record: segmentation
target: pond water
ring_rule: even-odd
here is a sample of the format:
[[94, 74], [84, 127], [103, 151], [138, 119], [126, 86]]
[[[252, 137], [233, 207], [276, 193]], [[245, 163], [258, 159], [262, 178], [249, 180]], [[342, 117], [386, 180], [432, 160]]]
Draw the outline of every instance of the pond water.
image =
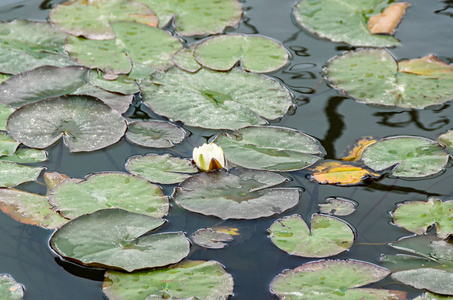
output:
[[[302, 30], [290, 16], [295, 0], [243, 0], [245, 14], [239, 27], [227, 32], [258, 33], [281, 41], [292, 55], [290, 63], [282, 69], [269, 75], [287, 86], [294, 95], [295, 108], [282, 118], [271, 123], [300, 130], [319, 139], [329, 158], [336, 158], [355, 140], [363, 136], [417, 135], [435, 140], [438, 135], [452, 128], [453, 108], [450, 103], [423, 110], [410, 110], [367, 106], [339, 94], [322, 82], [322, 68], [330, 58], [352, 48], [347, 45], [320, 39]], [[313, 213], [319, 212], [318, 203], [323, 203], [326, 198], [333, 196], [350, 198], [358, 203], [357, 212], [343, 218], [356, 230], [356, 241], [350, 250], [334, 257], [336, 259], [357, 259], [378, 264], [380, 255], [397, 253], [386, 244], [411, 233], [392, 224], [389, 212], [395, 209], [397, 204], [407, 200], [425, 200], [432, 195], [444, 200], [453, 199], [453, 168], [447, 168], [446, 172], [436, 177], [414, 181], [391, 178], [385, 178], [368, 186], [340, 187], [314, 184], [308, 181], [304, 170], [283, 174], [291, 179], [285, 186], [304, 188], [300, 204], [281, 215], [300, 214], [307, 222]], [[25, 299], [106, 299], [101, 290], [103, 271], [80, 267], [62, 260], [50, 250], [47, 243], [52, 231], [19, 223], [0, 213], [1, 244], [0, 249], [0, 273], [9, 273], [27, 288]], [[239, 226], [241, 237], [228, 247], [220, 250], [208, 250], [193, 246], [189, 259], [218, 260], [234, 278], [235, 284], [233, 299], [277, 299], [269, 292], [269, 285], [273, 278], [283, 270], [294, 268], [313, 259], [290, 256], [273, 245], [267, 236], [267, 229], [278, 217], [272, 217], [246, 221], [226, 221], [185, 211], [173, 203], [165, 230], [184, 230], [189, 237], [197, 229], [218, 224]], [[397, 30], [396, 37], [402, 41], [402, 45], [389, 51], [398, 59], [421, 57], [433, 52], [447, 62], [453, 62], [453, 34], [452, 27], [453, 5], [450, 1], [410, 0], [411, 5]], [[103, 171], [125, 171], [124, 164], [129, 156], [150, 153], [172, 153], [189, 157], [193, 147], [207, 141], [216, 131], [191, 128], [186, 128], [192, 135], [182, 143], [171, 149], [157, 150], [135, 146], [123, 139], [117, 144], [93, 153], [73, 154], [60, 142], [48, 149], [50, 160], [44, 164], [49, 171], [57, 171], [73, 177], [83, 177], [88, 174]], [[0, 20], [25, 19], [45, 20], [51, 7], [66, 1], [48, 0], [2, 0], [0, 6]], [[408, 299], [413, 298], [423, 292], [394, 282], [389, 278], [370, 286], [383, 288], [409, 291]], [[128, 110], [127, 116], [138, 118], [149, 115], [153, 118], [160, 118], [147, 110]], [[21, 189], [44, 193], [45, 188], [35, 183], [21, 185]], [[164, 193], [171, 196], [174, 186], [164, 186]], [[196, 39], [190, 38], [189, 43]]]

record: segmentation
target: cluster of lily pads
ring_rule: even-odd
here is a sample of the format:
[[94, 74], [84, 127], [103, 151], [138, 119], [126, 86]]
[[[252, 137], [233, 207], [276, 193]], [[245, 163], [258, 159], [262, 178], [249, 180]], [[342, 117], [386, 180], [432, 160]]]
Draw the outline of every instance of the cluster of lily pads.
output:
[[[179, 184], [171, 197], [177, 205], [189, 211], [223, 219], [253, 219], [281, 214], [299, 203], [302, 190], [278, 186], [289, 179], [277, 172], [305, 172], [309, 179], [319, 183], [346, 186], [372, 182], [385, 175], [406, 178], [421, 178], [439, 174], [445, 169], [453, 149], [453, 131], [440, 135], [437, 141], [411, 136], [360, 139], [336, 160], [323, 160], [324, 149], [314, 137], [294, 129], [268, 125], [268, 121], [283, 117], [293, 104], [291, 93], [274, 79], [260, 74], [277, 70], [287, 64], [290, 54], [279, 42], [263, 36], [239, 34], [220, 34], [228, 26], [235, 26], [241, 21], [242, 7], [237, 0], [222, 1], [170, 0], [76, 0], [53, 7], [49, 23], [21, 20], [0, 24], [0, 71], [3, 75], [0, 87], [0, 193], [0, 210], [21, 222], [56, 230], [49, 241], [52, 249], [63, 258], [81, 265], [106, 269], [103, 291], [110, 299], [164, 299], [168, 298], [227, 299], [233, 292], [233, 279], [219, 262], [183, 260], [190, 254], [191, 243], [184, 232], [163, 232], [170, 205], [159, 184]], [[356, 260], [318, 260], [281, 272], [271, 283], [271, 291], [282, 299], [308, 299], [323, 296], [327, 297], [405, 299], [406, 292], [358, 287], [381, 280], [391, 273], [396, 280], [440, 294], [453, 295], [453, 246], [445, 240], [453, 233], [452, 202], [432, 198], [425, 202], [410, 202], [400, 205], [393, 213], [393, 223], [419, 235], [395, 242], [391, 247], [414, 254], [382, 257], [387, 268]], [[331, 85], [361, 102], [418, 109], [452, 100], [453, 67], [432, 56], [397, 63], [388, 51], [381, 49], [362, 49], [345, 53], [330, 60], [326, 69], [326, 78]], [[222, 131], [211, 138], [225, 153], [227, 168], [212, 172], [200, 172], [190, 158], [153, 154], [132, 157], [124, 164], [128, 172], [100, 172], [81, 179], [50, 172], [43, 175], [48, 188], [46, 196], [11, 188], [24, 182], [36, 180], [44, 168], [23, 165], [47, 160], [45, 149], [61, 139], [72, 152], [89, 152], [108, 147], [123, 138], [137, 145], [154, 148], [169, 148], [183, 141], [188, 134], [174, 122], [179, 120], [186, 125]], [[291, 255], [314, 258], [326, 258], [348, 250], [353, 246], [355, 236], [351, 225], [337, 217], [352, 213], [357, 205], [349, 199], [333, 198], [319, 208], [322, 213], [312, 215], [310, 228], [299, 214], [276, 219], [268, 230], [270, 239], [275, 246]], [[366, 4], [361, 1], [301, 0], [294, 9], [295, 18], [304, 28], [328, 39], [362, 46], [385, 47], [400, 44], [393, 36], [376, 34], [359, 25], [375, 16], [383, 18], [392, 1], [376, 0]], [[192, 242], [204, 248], [221, 249], [235, 239], [236, 231], [226, 228], [202, 228], [191, 235]], [[123, 117], [137, 92], [153, 113], [169, 119], [137, 121]], [[23, 288], [3, 274], [0, 291], [10, 290], [12, 300]], [[181, 36], [204, 36], [218, 33], [188, 46], [182, 43]], [[433, 224], [437, 227], [437, 237], [424, 235]], [[442, 280], [432, 281], [424, 274], [429, 273]]]

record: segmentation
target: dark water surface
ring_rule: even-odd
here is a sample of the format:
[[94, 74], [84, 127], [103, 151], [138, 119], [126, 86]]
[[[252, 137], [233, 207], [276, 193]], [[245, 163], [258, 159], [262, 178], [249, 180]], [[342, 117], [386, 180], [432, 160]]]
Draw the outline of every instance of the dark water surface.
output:
[[[453, 109], [450, 103], [421, 111], [371, 107], [340, 95], [322, 82], [322, 68], [330, 58], [352, 48], [346, 45], [319, 39], [301, 30], [291, 17], [294, 0], [248, 0], [243, 2], [245, 14], [239, 27], [230, 32], [258, 33], [281, 41], [292, 53], [292, 61], [284, 69], [269, 75], [284, 83], [293, 93], [297, 107], [280, 120], [271, 123], [302, 130], [320, 140], [327, 153], [327, 158], [335, 158], [356, 139], [364, 136], [417, 135], [435, 140], [439, 134], [452, 128]], [[318, 203], [323, 203], [327, 196], [349, 197], [359, 203], [357, 211], [350, 216], [342, 217], [356, 229], [357, 237], [350, 251], [337, 255], [335, 259], [350, 258], [379, 263], [380, 253], [391, 254], [396, 253], [386, 244], [411, 233], [391, 225], [390, 212], [396, 208], [396, 204], [408, 200], [425, 200], [432, 195], [444, 200], [453, 198], [453, 169], [449, 167], [444, 174], [433, 178], [415, 181], [386, 178], [372, 185], [348, 188], [313, 184], [306, 180], [304, 170], [285, 174], [293, 180], [285, 185], [304, 188], [300, 204], [282, 215], [300, 214], [308, 222], [312, 213], [318, 212]], [[101, 290], [103, 271], [82, 268], [61, 260], [48, 248], [48, 240], [52, 232], [37, 227], [24, 225], [0, 213], [0, 273], [8, 273], [26, 287], [25, 299], [106, 299]], [[222, 263], [235, 279], [234, 299], [277, 299], [269, 291], [269, 285], [273, 278], [284, 269], [293, 268], [312, 260], [286, 254], [273, 245], [267, 237], [267, 229], [277, 217], [265, 218], [249, 221], [225, 221], [188, 212], [174, 205], [168, 216], [169, 222], [162, 230], [185, 230], [189, 236], [197, 229], [218, 224], [239, 226], [242, 231], [241, 240], [222, 250], [207, 250], [194, 246], [189, 259], [216, 260]], [[412, 4], [397, 31], [396, 36], [404, 45], [390, 50], [397, 59], [421, 57], [433, 52], [448, 62], [453, 62], [453, 5], [450, 1], [412, 0]], [[216, 131], [186, 128], [193, 134], [180, 145], [168, 150], [158, 151], [135, 146], [125, 141], [93, 153], [71, 154], [60, 142], [48, 149], [50, 158], [46, 165], [49, 171], [57, 171], [73, 177], [83, 177], [90, 173], [104, 171], [125, 171], [124, 164], [128, 157], [139, 154], [169, 152], [190, 157], [193, 146], [206, 142]], [[63, 0], [0, 0], [0, 19], [9, 20], [20, 18], [45, 20], [52, 5], [64, 2]], [[408, 299], [413, 298], [423, 292], [394, 282], [389, 278], [370, 286], [409, 291]], [[20, 189], [44, 193], [45, 187], [33, 183], [21, 185]], [[167, 195], [172, 194], [173, 186], [163, 188]], [[138, 117], [131, 109], [129, 116]]]

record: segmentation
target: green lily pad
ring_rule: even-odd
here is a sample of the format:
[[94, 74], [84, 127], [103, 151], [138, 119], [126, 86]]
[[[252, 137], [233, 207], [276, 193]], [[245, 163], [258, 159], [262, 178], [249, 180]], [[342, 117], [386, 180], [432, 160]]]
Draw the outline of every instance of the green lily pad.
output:
[[331, 214], [337, 216], [346, 216], [352, 214], [356, 209], [357, 203], [354, 201], [340, 197], [328, 197], [330, 198], [326, 198], [326, 203], [320, 204], [318, 205], [321, 213], [327, 214]]
[[450, 130], [438, 136], [437, 140], [438, 142], [446, 147], [446, 151], [451, 155], [453, 155], [453, 130]]
[[212, 215], [224, 219], [254, 219], [278, 214], [294, 206], [299, 202], [300, 194], [300, 190], [292, 188], [268, 188], [284, 182], [288, 179], [277, 174], [266, 171], [260, 171], [237, 168], [229, 171], [224, 169], [214, 172], [205, 172], [195, 175], [183, 181], [175, 191], [173, 196], [176, 203], [185, 209], [206, 215]]
[[152, 155], [140, 156], [135, 156], [128, 159], [125, 166], [128, 171], [133, 174], [144, 178], [152, 182], [163, 184], [171, 184], [178, 183], [188, 178], [193, 174], [198, 173], [198, 169], [191, 162], [191, 160], [181, 158], [173, 157], [168, 154], [160, 155], [150, 154]]
[[63, 226], [54, 233], [50, 240], [51, 247], [60, 255], [67, 259], [86, 266], [114, 268], [131, 272], [139, 269], [159, 267], [179, 262], [189, 254], [190, 243], [183, 232], [152, 234], [148, 233], [164, 224], [165, 220], [117, 209], [103, 209], [90, 214], [80, 216]]
[[0, 156], [5, 156], [12, 155], [16, 150], [20, 143], [16, 141], [10, 136], [5, 132], [0, 131]]
[[206, 39], [196, 46], [194, 53], [195, 59], [202, 65], [208, 68], [221, 71], [226, 71], [232, 69], [239, 60], [243, 69], [248, 71], [262, 73], [271, 72], [281, 68], [288, 63], [289, 53], [281, 43], [267, 37], [255, 35], [237, 34], [231, 34], [227, 35], [219, 35]]
[[183, 48], [174, 54], [173, 59], [173, 61], [177, 67], [185, 71], [193, 73], [197, 72], [201, 67], [201, 65], [195, 60], [192, 49]]
[[123, 136], [126, 129], [126, 125], [125, 121], [119, 113], [109, 107], [99, 100], [90, 96], [81, 96], [71, 95], [47, 99], [22, 106], [12, 114], [8, 120], [8, 131], [14, 139], [29, 147], [42, 149], [51, 145], [63, 136], [65, 143], [72, 152], [87, 151], [94, 151], [108, 146], [116, 142]]
[[178, 34], [185, 36], [216, 34], [221, 32], [227, 27], [234, 27], [239, 23], [242, 17], [242, 7], [238, 0], [206, 1], [188, 0], [184, 1], [174, 0], [135, 0], [149, 6], [156, 14], [159, 20], [159, 26], [163, 27], [169, 24], [172, 18]]
[[413, 299], [416, 300], [449, 300], [453, 299], [453, 296], [449, 296], [434, 294], [429, 292], [425, 292], [423, 295]]
[[73, 219], [83, 214], [88, 214], [100, 209], [109, 208], [117, 208], [158, 218], [165, 216], [168, 212], [169, 206], [168, 200], [160, 188], [144, 179], [125, 173], [104, 172], [87, 176], [83, 182], [79, 179], [65, 180], [55, 187], [51, 192], [49, 196], [49, 203], [63, 216], [69, 219]]
[[327, 257], [335, 255], [347, 250], [352, 246], [354, 239], [354, 234], [350, 226], [342, 220], [329, 216], [314, 214], [311, 221], [311, 228], [310, 230], [300, 215], [292, 215], [277, 220], [272, 224], [268, 230], [272, 241], [278, 248], [290, 254], [305, 257]]
[[366, 25], [370, 17], [379, 13], [393, 1], [381, 0], [363, 1], [355, 0], [349, 1], [339, 0], [301, 0], [296, 5], [294, 11], [294, 17], [299, 24], [310, 32], [334, 42], [344, 42], [354, 46], [387, 47], [397, 46], [401, 43], [392, 36], [384, 35], [372, 34]]
[[179, 120], [190, 126], [195, 126], [214, 129], [237, 129], [253, 125], [260, 125], [268, 123], [262, 118], [275, 119], [285, 115], [292, 103], [290, 92], [276, 81], [258, 74], [248, 73], [244, 71], [234, 69], [227, 73], [210, 71], [204, 68], [193, 74], [174, 68], [165, 73], [154, 75], [152, 81], [145, 82], [140, 85], [144, 101], [155, 113], [165, 116], [172, 120]]
[[125, 95], [135, 94], [135, 93], [139, 92], [139, 88], [137, 82], [136, 84], [136, 79], [131, 77], [131, 73], [127, 75], [117, 75], [116, 79], [106, 79], [104, 76], [107, 74], [98, 70], [92, 69], [89, 74], [89, 79], [92, 84], [102, 89], [110, 92], [119, 93]]
[[135, 144], [146, 147], [159, 148], [167, 148], [172, 147], [176, 144], [182, 142], [185, 137], [186, 133], [183, 129], [169, 122], [152, 120], [154, 121], [134, 121], [129, 123], [127, 132], [126, 133], [126, 139]]
[[47, 160], [48, 159], [47, 154], [48, 153], [44, 150], [25, 148], [19, 148], [17, 151], [10, 155], [0, 157], [0, 161], [8, 161], [18, 163], [34, 163], [43, 162]]
[[217, 231], [211, 228], [202, 228], [193, 233], [192, 237], [192, 241], [196, 244], [202, 247], [210, 249], [219, 249], [223, 248], [227, 246], [229, 242], [233, 241], [233, 237], [229, 233], [225, 232]]
[[[358, 101], [373, 104], [388, 106], [395, 106], [405, 108], [422, 108], [433, 105], [440, 104], [453, 99], [453, 91], [451, 87], [453, 83], [453, 72], [430, 72], [429, 75], [412, 73], [402, 68], [402, 62], [398, 63], [388, 51], [380, 49], [362, 49], [357, 51], [351, 51], [331, 59], [327, 67], [327, 76], [331, 84], [342, 92], [347, 94]], [[430, 64], [438, 65], [438, 61], [426, 61], [425, 68], [430, 68]]]
[[159, 70], [163, 70], [167, 69], [173, 65], [172, 58], [174, 53], [182, 48], [182, 43], [168, 32], [164, 30], [137, 23], [123, 22], [119, 22], [111, 24], [116, 34], [116, 40], [107, 40], [99, 41], [70, 36], [66, 40], [65, 48], [71, 57], [83, 65], [93, 68], [100, 68], [104, 73], [127, 74], [131, 71], [133, 63], [142, 64]]
[[411, 253], [412, 255], [405, 254], [384, 256], [381, 259], [387, 267], [392, 270], [392, 278], [419, 289], [426, 289], [432, 292], [447, 295], [453, 295], [453, 245], [447, 241], [433, 236], [417, 236], [402, 239], [390, 245], [394, 248]]
[[392, 175], [399, 177], [424, 177], [441, 172], [445, 167], [449, 159], [448, 155], [439, 144], [434, 141], [420, 137], [400, 136], [396, 136], [382, 139], [370, 145], [363, 151], [362, 158], [365, 165], [376, 171], [381, 171], [388, 168], [392, 168]]
[[431, 226], [435, 226], [438, 238], [447, 239], [449, 235], [453, 235], [453, 213], [452, 215], [453, 207], [453, 201], [441, 201], [435, 198], [430, 198], [427, 202], [417, 201], [413, 201], [407, 202], [399, 206], [393, 213], [393, 223], [398, 226], [402, 227], [409, 231], [413, 232], [420, 235], [426, 233]]
[[0, 188], [0, 209], [6, 214], [15, 220], [25, 224], [33, 225], [49, 229], [57, 229], [70, 220], [64, 218], [53, 210], [47, 199], [47, 197], [19, 190]]
[[406, 299], [406, 292], [401, 291], [367, 288], [358, 288], [361, 286], [381, 280], [390, 274], [389, 270], [367, 262], [349, 259], [351, 260], [323, 260], [306, 263], [292, 270], [286, 270], [275, 277], [271, 284], [271, 291], [281, 299], [361, 299], [373, 300], [386, 299]]
[[6, 124], [7, 126], [7, 120], [11, 114], [15, 111], [15, 109], [7, 105], [0, 103], [0, 130], [7, 130]]
[[102, 289], [109, 299], [133, 299], [137, 300], [154, 299], [213, 299], [222, 300], [227, 299], [232, 295], [234, 282], [232, 276], [226, 272], [221, 264], [215, 261], [191, 261], [187, 260], [169, 267], [141, 271], [132, 273], [127, 273], [109, 270], [105, 274], [105, 278]]
[[17, 74], [40, 66], [49, 65], [62, 67], [77, 64], [73, 60], [68, 57], [64, 50], [64, 43], [67, 35], [53, 28], [49, 23], [24, 20], [16, 20], [12, 22], [0, 22], [0, 43], [2, 46], [0, 49], [0, 73]]
[[253, 169], [260, 169], [274, 171], [293, 171], [305, 168], [311, 165], [320, 159], [321, 152], [315, 139], [299, 131], [282, 127], [267, 126], [265, 127], [250, 127], [239, 130], [230, 134], [226, 133], [221, 133], [215, 138], [214, 142], [222, 148], [225, 154], [227, 161], [240, 166]]
[[74, 36], [83, 36], [89, 39], [102, 40], [115, 39], [115, 34], [110, 23], [117, 21], [127, 21], [140, 23], [155, 27], [159, 24], [157, 17], [149, 7], [141, 3], [132, 1], [120, 0], [97, 0], [93, 1], [79, 0], [71, 1], [55, 6], [50, 12], [49, 16], [50, 20], [57, 29], [68, 33]]
[[35, 181], [41, 172], [45, 168], [39, 167], [33, 167], [22, 165], [17, 164], [13, 162], [5, 161], [0, 161], [0, 187], [13, 187], [23, 183], [31, 181]]
[[24, 287], [23, 285], [18, 283], [8, 274], [0, 274], [0, 298], [6, 300], [19, 300], [23, 299], [24, 293]]

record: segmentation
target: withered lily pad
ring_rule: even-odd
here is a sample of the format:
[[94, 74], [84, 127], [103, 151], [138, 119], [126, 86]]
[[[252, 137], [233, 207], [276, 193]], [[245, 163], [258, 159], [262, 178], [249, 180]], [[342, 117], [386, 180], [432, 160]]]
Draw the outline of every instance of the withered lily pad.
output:
[[271, 240], [280, 249], [290, 254], [305, 257], [314, 257], [319, 258], [332, 256], [348, 250], [352, 246], [354, 238], [354, 234], [350, 226], [342, 220], [329, 216], [314, 214], [311, 221], [311, 228], [310, 230], [300, 215], [292, 215], [276, 220], [268, 229]]
[[83, 36], [90, 39], [103, 40], [115, 39], [115, 35], [110, 23], [117, 21], [127, 21], [140, 23], [156, 27], [158, 24], [158, 18], [150, 8], [144, 4], [132, 1], [120, 0], [94, 0], [90, 1], [82, 0], [71, 1], [55, 6], [51, 11], [49, 15], [50, 20], [57, 29], [68, 33], [74, 36]]
[[196, 166], [192, 164], [191, 160], [181, 158], [173, 157], [168, 154], [162, 155], [158, 155], [150, 154], [152, 155], [140, 156], [135, 156], [127, 160], [125, 167], [128, 171], [133, 174], [144, 178], [152, 182], [164, 184], [171, 184], [178, 183], [188, 178], [192, 175], [199, 172]]
[[306, 263], [292, 270], [286, 270], [275, 277], [271, 284], [271, 291], [281, 299], [299, 299], [301, 300], [312, 299], [406, 299], [406, 292], [400, 291], [369, 288], [358, 288], [362, 286], [384, 279], [391, 272], [387, 269], [367, 262], [350, 259], [352, 260], [323, 260]]
[[392, 278], [419, 289], [426, 289], [432, 292], [447, 295], [453, 295], [453, 245], [447, 241], [431, 236], [416, 236], [400, 240], [390, 245], [394, 248], [411, 253], [412, 255], [405, 254], [384, 256], [380, 258], [384, 263], [392, 272]]
[[130, 122], [125, 136], [130, 141], [134, 143], [145, 147], [160, 148], [167, 148], [172, 147], [176, 144], [180, 143], [184, 139], [186, 134], [184, 130], [178, 126], [168, 122], [154, 120], [152, 121], [136, 121]]
[[0, 274], [0, 298], [6, 300], [22, 300], [24, 295], [24, 287], [22, 284], [18, 283], [8, 274]]
[[357, 140], [351, 145], [347, 148], [339, 158], [340, 160], [347, 161], [357, 161], [361, 159], [363, 151], [370, 145], [377, 141], [377, 139], [371, 136], [366, 136], [368, 137], [363, 137]]
[[5, 161], [0, 161], [0, 187], [13, 187], [23, 183], [31, 181], [35, 181], [41, 172], [44, 168], [37, 167], [33, 167], [22, 165], [17, 164], [13, 162]]
[[12, 22], [0, 22], [0, 32], [2, 32], [0, 39], [1, 48], [0, 49], [0, 72], [4, 73], [15, 74], [21, 73], [35, 68], [40, 66], [49, 65], [62, 67], [77, 64], [64, 52], [64, 43], [67, 35], [55, 29], [48, 23], [23, 20], [16, 20]]
[[177, 67], [185, 71], [193, 73], [197, 72], [201, 67], [201, 65], [195, 60], [192, 49], [190, 49], [184, 48], [175, 53], [173, 57], [173, 61]]
[[116, 34], [116, 39], [99, 41], [70, 36], [66, 41], [65, 48], [71, 57], [83, 65], [93, 68], [98, 68], [106, 73], [123, 74], [127, 74], [131, 71], [133, 63], [142, 64], [160, 70], [165, 70], [173, 65], [172, 57], [175, 52], [182, 48], [181, 42], [167, 31], [138, 23], [122, 22], [111, 24]]
[[75, 218], [83, 214], [91, 213], [97, 210], [105, 208], [120, 208], [131, 212], [143, 214], [159, 218], [167, 214], [169, 206], [167, 197], [163, 195], [162, 190], [157, 186], [152, 184], [145, 179], [124, 173], [105, 172], [87, 176], [84, 182], [78, 179], [66, 180], [56, 186], [50, 193], [49, 201], [53, 207], [65, 217], [69, 219]]
[[12, 155], [16, 150], [20, 143], [16, 141], [10, 136], [5, 132], [0, 131], [0, 156], [5, 156]]
[[368, 19], [367, 25], [369, 29], [372, 34], [389, 34], [393, 35], [395, 32], [395, 30], [405, 13], [407, 9], [410, 5], [409, 3], [399, 2], [401, 3], [392, 3], [384, 9], [380, 14], [374, 15]]
[[54, 211], [47, 200], [47, 197], [14, 189], [10, 189], [0, 188], [0, 209], [5, 213], [15, 220], [25, 224], [33, 225], [49, 229], [56, 229], [69, 221]]
[[252, 219], [269, 216], [280, 213], [296, 205], [299, 201], [300, 193], [299, 189], [289, 188], [269, 188], [286, 181], [286, 177], [267, 171], [260, 171], [238, 168], [228, 171], [222, 169], [216, 172], [204, 172], [193, 176], [183, 181], [175, 191], [174, 196], [176, 203], [185, 209], [206, 215], [213, 215], [223, 219]]
[[8, 120], [8, 131], [14, 139], [29, 147], [42, 149], [51, 145], [62, 137], [68, 147], [72, 152], [87, 151], [94, 151], [108, 146], [116, 142], [123, 136], [126, 129], [126, 125], [125, 121], [119, 113], [109, 107], [99, 100], [90, 96], [77, 96], [73, 95], [47, 99], [23, 106], [14, 112]]
[[167, 26], [171, 20], [174, 19], [174, 24], [179, 35], [188, 36], [214, 34], [222, 32], [227, 27], [234, 27], [240, 22], [242, 15], [242, 7], [238, 0], [207, 1], [189, 0], [184, 1], [176, 0], [135, 0], [149, 6], [157, 15], [159, 19], [159, 27]]
[[167, 117], [174, 121], [179, 120], [190, 126], [195, 126], [214, 129], [237, 129], [253, 125], [261, 125], [267, 123], [265, 119], [275, 119], [284, 115], [292, 104], [291, 96], [288, 90], [274, 80], [263, 76], [234, 69], [227, 73], [210, 71], [204, 68], [193, 74], [174, 68], [165, 73], [155, 74], [152, 81], [145, 82], [140, 85], [145, 103], [156, 113]]
[[330, 198], [326, 198], [326, 203], [319, 204], [320, 211], [321, 213], [330, 214], [337, 216], [346, 216], [352, 214], [356, 209], [357, 203], [354, 201], [341, 197], [328, 197]]
[[301, 169], [309, 166], [319, 160], [322, 153], [315, 139], [299, 131], [282, 127], [267, 126], [265, 127], [250, 127], [239, 130], [230, 134], [226, 133], [222, 133], [215, 138], [214, 142], [222, 148], [225, 154], [227, 161], [240, 166], [253, 169], [260, 169], [274, 171], [292, 171]]
[[209, 38], [203, 41], [195, 47], [194, 54], [195, 59], [202, 65], [208, 68], [221, 71], [226, 71], [231, 69], [239, 60], [244, 70], [260, 73], [272, 72], [286, 65], [289, 58], [289, 53], [281, 43], [267, 37], [255, 35], [237, 34], [231, 34], [229, 35], [220, 35]]
[[417, 201], [413, 201], [407, 202], [397, 207], [393, 214], [393, 221], [395, 225], [405, 228], [405, 229], [420, 235], [425, 234], [430, 226], [435, 226], [437, 235], [439, 238], [446, 239], [453, 234], [453, 201], [444, 201], [434, 198], [430, 198], [427, 202]]
[[50, 245], [57, 253], [69, 260], [88, 266], [113, 268], [131, 272], [135, 270], [163, 266], [179, 262], [189, 254], [190, 242], [182, 232], [152, 234], [148, 233], [164, 224], [165, 220], [117, 209], [103, 209], [90, 214], [80, 216], [58, 229], [51, 238]]
[[0, 157], [1, 162], [2, 161], [8, 161], [18, 163], [32, 163], [43, 162], [47, 160], [47, 152], [44, 150], [25, 148], [19, 148], [17, 151], [10, 155]]
[[187, 260], [169, 267], [140, 271], [132, 273], [127, 273], [109, 270], [105, 274], [105, 278], [102, 289], [109, 299], [134, 299], [138, 300], [153, 299], [209, 299], [226, 300], [232, 295], [234, 282], [232, 276], [226, 272], [221, 264], [215, 261], [193, 261]]
[[7, 126], [7, 120], [11, 114], [15, 111], [15, 109], [7, 105], [0, 103], [0, 130], [2, 130], [6, 131], [7, 129], [6, 124]]
[[366, 148], [363, 152], [362, 159], [365, 164], [372, 169], [379, 172], [391, 167], [392, 175], [399, 177], [424, 177], [441, 172], [445, 167], [448, 161], [449, 156], [437, 142], [420, 137], [400, 136], [396, 136], [379, 140]]
[[[388, 51], [380, 49], [362, 49], [355, 51], [351, 51], [336, 57], [330, 61], [327, 67], [327, 76], [330, 82], [334, 87], [347, 94], [358, 101], [373, 104], [406, 108], [423, 108], [428, 106], [440, 104], [453, 99], [453, 91], [451, 87], [453, 83], [453, 66], [447, 64], [438, 60], [429, 59], [429, 57], [422, 59], [423, 63], [417, 62], [415, 65], [409, 61], [402, 61], [398, 63]], [[443, 67], [439, 68], [440, 63]]]
[[398, 40], [391, 36], [372, 34], [366, 25], [371, 16], [381, 13], [380, 12], [392, 2], [388, 0], [360, 1], [356, 0], [352, 1], [322, 0], [302, 0], [295, 6], [294, 13], [296, 21], [303, 27], [311, 32], [335, 42], [344, 42], [354, 46], [387, 47], [396, 46], [400, 44]]
[[220, 231], [216, 231], [215, 229], [209, 228], [202, 228], [193, 233], [192, 237], [192, 241], [196, 244], [202, 247], [210, 249], [220, 249], [228, 246], [228, 243], [232, 241], [233, 237], [229, 233]]

